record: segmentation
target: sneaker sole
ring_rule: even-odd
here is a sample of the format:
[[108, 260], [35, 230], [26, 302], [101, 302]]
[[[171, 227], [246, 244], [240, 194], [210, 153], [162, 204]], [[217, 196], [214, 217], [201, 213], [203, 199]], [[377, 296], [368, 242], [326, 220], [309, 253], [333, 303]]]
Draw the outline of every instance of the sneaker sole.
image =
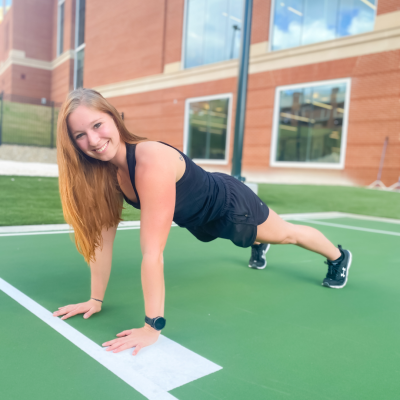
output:
[[351, 268], [352, 258], [352, 253], [348, 250], [347, 250], [349, 254], [349, 261], [347, 269], [346, 278], [344, 283], [342, 284], [344, 285], [336, 286], [332, 286], [328, 284], [322, 284], [323, 286], [336, 289], [340, 289], [344, 287], [347, 283], [349, 272], [350, 266]]
[[257, 270], [265, 269], [267, 264], [266, 258], [265, 256], [266, 254], [269, 250], [271, 246], [270, 244], [266, 249], [267, 250], [263, 251], [263, 255], [265, 262], [265, 264], [264, 265], [260, 267], [256, 267], [254, 266], [248, 265], [249, 268], [254, 269], [259, 269]]

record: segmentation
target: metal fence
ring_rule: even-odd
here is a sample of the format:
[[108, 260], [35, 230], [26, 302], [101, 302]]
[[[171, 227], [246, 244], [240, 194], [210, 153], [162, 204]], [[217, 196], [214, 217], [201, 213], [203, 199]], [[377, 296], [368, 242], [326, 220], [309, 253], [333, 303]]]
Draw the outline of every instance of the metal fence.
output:
[[0, 95], [0, 144], [13, 144], [20, 145], [37, 146], [54, 148], [56, 143], [56, 125], [60, 103], [56, 103], [43, 98], [39, 99], [16, 95], [4, 94], [4, 91]]

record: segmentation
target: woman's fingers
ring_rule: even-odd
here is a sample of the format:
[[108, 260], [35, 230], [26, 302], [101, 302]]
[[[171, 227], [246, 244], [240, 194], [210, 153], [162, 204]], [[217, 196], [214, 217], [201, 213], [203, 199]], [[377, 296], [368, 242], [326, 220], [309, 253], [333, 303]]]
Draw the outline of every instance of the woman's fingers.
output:
[[135, 348], [132, 354], [134, 356], [136, 356], [138, 353], [142, 348], [142, 347], [139, 343]]
[[74, 309], [76, 310], [73, 310], [62, 317], [61, 319], [64, 320], [71, 317], [76, 315], [76, 314], [80, 313], [79, 309]]
[[131, 332], [131, 330], [126, 330], [124, 331], [119, 333], [115, 336], [125, 336], [130, 334]]
[[126, 350], [133, 347], [135, 345], [131, 344], [133, 343], [127, 342], [123, 344], [113, 350], [113, 353], [118, 353], [122, 351]]
[[94, 308], [91, 308], [89, 311], [84, 314], [83, 318], [87, 319], [88, 318], [94, 313], [97, 312]]

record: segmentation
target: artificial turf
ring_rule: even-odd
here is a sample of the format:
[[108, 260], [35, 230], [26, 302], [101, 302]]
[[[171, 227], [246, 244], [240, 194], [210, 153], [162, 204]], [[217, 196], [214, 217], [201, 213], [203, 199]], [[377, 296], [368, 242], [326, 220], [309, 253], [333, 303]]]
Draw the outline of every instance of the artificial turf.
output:
[[[400, 193], [379, 191], [358, 187], [264, 184], [259, 184], [259, 197], [279, 214], [292, 213], [333, 211], [400, 219]], [[62, 212], [58, 189], [58, 178], [23, 177], [15, 176], [0, 176], [0, 226], [21, 225], [52, 224], [65, 223]], [[128, 221], [140, 219], [140, 212], [125, 203], [122, 218]]]

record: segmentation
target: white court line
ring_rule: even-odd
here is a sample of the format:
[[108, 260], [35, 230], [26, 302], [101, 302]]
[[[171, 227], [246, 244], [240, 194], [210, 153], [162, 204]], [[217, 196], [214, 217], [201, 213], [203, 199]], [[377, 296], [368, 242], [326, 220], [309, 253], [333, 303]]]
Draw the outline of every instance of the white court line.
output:
[[[10, 226], [0, 227], [0, 237], [7, 236], [13, 236], [36, 235], [50, 234], [67, 233], [73, 233], [72, 227], [67, 224], [56, 224], [52, 225], [38, 225], [16, 226]], [[121, 221], [117, 229], [118, 230], [125, 230], [140, 229], [140, 221]], [[175, 227], [179, 225], [172, 223], [171, 227]]]
[[312, 220], [302, 219], [298, 218], [293, 220], [312, 224], [322, 225], [340, 228], [367, 232], [383, 234], [396, 236], [400, 236], [400, 233], [396, 232], [387, 231], [374, 229], [364, 228], [358, 227], [339, 224], [324, 222]]
[[162, 335], [156, 343], [141, 350], [137, 356], [131, 356], [132, 348], [116, 354], [104, 351], [106, 350], [94, 342], [62, 320], [53, 316], [50, 312], [4, 280], [0, 278], [0, 289], [70, 341], [125, 382], [150, 400], [174, 400], [178, 399], [167, 392], [170, 390], [217, 371], [223, 368]]
[[[51, 225], [38, 225], [16, 226], [10, 226], [0, 227], [0, 236], [32, 235], [59, 233], [73, 233], [72, 227], [67, 224], [53, 224]], [[318, 212], [314, 213], [304, 213], [280, 214], [280, 217], [285, 220], [304, 219], [325, 219], [346, 218], [350, 218], [373, 221], [400, 224], [400, 220], [387, 218], [366, 216], [362, 215], [338, 212]], [[117, 230], [140, 229], [140, 221], [121, 221]], [[178, 225], [172, 223], [173, 227]]]

